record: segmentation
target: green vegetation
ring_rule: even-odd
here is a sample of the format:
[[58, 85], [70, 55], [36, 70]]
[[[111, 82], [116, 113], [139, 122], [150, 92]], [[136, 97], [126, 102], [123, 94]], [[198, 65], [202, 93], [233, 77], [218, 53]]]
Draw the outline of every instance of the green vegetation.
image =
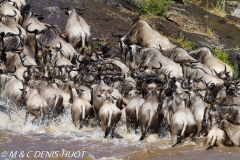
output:
[[93, 43], [93, 49], [98, 49], [98, 44], [97, 43]]
[[234, 73], [234, 77], [237, 77], [238, 76], [237, 65], [233, 65], [235, 64], [231, 61], [230, 62], [228, 55], [229, 57], [228, 53], [225, 53], [227, 52], [217, 50], [215, 47], [212, 47], [213, 54], [223, 62], [227, 64], [233, 69]]
[[167, 4], [174, 3], [170, 0], [146, 0], [143, 2], [139, 3], [138, 8], [140, 9], [141, 13], [151, 15], [161, 16], [164, 12], [166, 8]]
[[189, 41], [184, 39], [186, 38], [182, 35], [179, 35], [181, 36], [177, 39], [177, 43], [179, 43], [181, 47], [185, 48], [187, 50], [192, 50], [196, 49], [196, 45], [195, 42]]

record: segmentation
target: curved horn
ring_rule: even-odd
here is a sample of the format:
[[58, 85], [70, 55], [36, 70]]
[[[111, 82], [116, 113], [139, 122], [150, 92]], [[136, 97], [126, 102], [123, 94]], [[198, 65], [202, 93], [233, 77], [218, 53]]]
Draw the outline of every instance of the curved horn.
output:
[[115, 37], [119, 37], [119, 39], [123, 37], [122, 34], [116, 34], [113, 32], [112, 31], [112, 36]]
[[161, 45], [159, 43], [159, 50], [162, 51], [163, 51]]
[[198, 78], [196, 78], [193, 80], [197, 82], [202, 81], [203, 77], [203, 76], [197, 79]]
[[219, 77], [220, 77], [220, 73], [217, 73], [215, 69], [214, 70], [215, 74]]
[[[77, 7], [74, 9], [78, 11], [78, 15], [79, 13], [81, 16], [84, 12], [85, 14], [85, 5], [86, 4], [82, 3], [83, 7], [83, 9], [81, 9]], [[79, 12], [80, 10], [82, 13]]]
[[61, 42], [59, 42], [60, 46], [60, 47], [55, 46], [56, 51], [57, 50], [61, 50], [62, 49], [62, 45]]
[[168, 74], [168, 78], [170, 78], [170, 73], [171, 75], [172, 69]]
[[159, 64], [160, 66], [158, 68], [154, 67], [151, 68], [155, 69], [161, 69], [162, 67], [162, 65], [160, 61]]
[[199, 63], [200, 61], [200, 59], [196, 59], [198, 60], [194, 61], [195, 60], [191, 61], [189, 59], [189, 63]]
[[190, 86], [184, 86], [184, 81], [181, 82], [181, 87], [182, 89], [186, 89], [191, 90], [193, 88]]
[[22, 33], [21, 29], [17, 26], [18, 30], [19, 30], [19, 34], [15, 34], [11, 32], [8, 32], [4, 35], [9, 36], [20, 36]]
[[14, 9], [13, 12], [14, 10], [14, 15], [11, 15], [7, 14], [6, 16], [10, 17], [14, 17], [18, 14], [17, 13]]
[[26, 76], [26, 72], [28, 72], [28, 70], [26, 70], [22, 73], [24, 74], [22, 75], [25, 80], [28, 81], [30, 80], [30, 76]]
[[82, 60], [79, 60], [80, 55], [78, 55], [77, 60], [81, 65], [84, 61], [85, 63], [85, 58], [82, 58]]
[[140, 76], [135, 74], [135, 72], [131, 72], [131, 77], [134, 78], [139, 78]]
[[[33, 13], [33, 17], [34, 16], [40, 17], [44, 15], [42, 14], [41, 14]], [[42, 13], [42, 10], [41, 11]]]
[[176, 59], [179, 54], [176, 54], [173, 59], [174, 62], [179, 63], [184, 63], [184, 60], [181, 60], [177, 61]]
[[37, 34], [39, 32], [38, 29], [36, 29], [32, 31], [31, 31], [27, 28], [33, 23], [31, 23], [27, 25], [26, 30], [28, 33], [32, 33]]
[[64, 7], [62, 6], [64, 2], [63, 0], [61, 3], [59, 3], [60, 8], [63, 9], [67, 9], [68, 12], [70, 9], [70, 7]]

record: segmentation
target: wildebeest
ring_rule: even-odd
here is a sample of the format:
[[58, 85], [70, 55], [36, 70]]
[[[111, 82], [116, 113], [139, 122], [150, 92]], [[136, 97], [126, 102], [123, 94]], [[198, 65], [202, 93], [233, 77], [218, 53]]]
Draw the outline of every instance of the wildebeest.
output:
[[[210, 49], [206, 47], [204, 47], [197, 50], [189, 52], [189, 54], [197, 59], [199, 59], [201, 63], [202, 63], [208, 66], [211, 70], [214, 75], [214, 73], [221, 74], [223, 72], [225, 71], [229, 76], [233, 77], [233, 71], [230, 66], [220, 60], [215, 56], [214, 55]], [[226, 68], [226, 72], [225, 70], [225, 66]]]
[[[175, 47], [175, 45], [170, 42], [167, 37], [166, 37], [162, 35], [151, 27], [147, 22], [143, 20], [138, 20], [140, 21], [136, 22], [127, 34], [121, 38], [121, 41], [126, 45], [137, 44], [135, 43], [141, 44], [146, 47], [151, 47], [166, 50], [166, 49], [170, 49]], [[161, 48], [158, 47], [161, 46]]]

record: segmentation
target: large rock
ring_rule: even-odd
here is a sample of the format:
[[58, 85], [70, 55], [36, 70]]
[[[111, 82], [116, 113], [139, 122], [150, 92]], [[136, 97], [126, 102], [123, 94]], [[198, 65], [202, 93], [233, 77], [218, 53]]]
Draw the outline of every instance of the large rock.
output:
[[126, 1], [128, 3], [137, 7], [140, 2], [144, 2], [146, 0], [123, 0]]
[[227, 1], [226, 4], [226, 12], [232, 15], [233, 16], [240, 18], [240, 2], [236, 1]]
[[186, 31], [196, 33], [194, 32], [201, 33], [199, 32], [205, 33], [207, 29], [203, 26], [205, 25], [203, 24], [198, 21], [193, 17], [189, 16], [189, 13], [185, 10], [179, 8], [175, 8], [175, 7], [166, 12], [165, 16], [169, 21], [173, 22], [177, 25], [182, 29]]

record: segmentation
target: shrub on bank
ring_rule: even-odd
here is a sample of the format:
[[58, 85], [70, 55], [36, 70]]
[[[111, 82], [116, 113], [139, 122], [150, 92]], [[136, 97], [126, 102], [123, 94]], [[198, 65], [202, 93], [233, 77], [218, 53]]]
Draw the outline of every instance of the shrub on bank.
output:
[[168, 4], [173, 2], [169, 0], [145, 0], [144, 2], [140, 2], [138, 6], [139, 10], [140, 8], [141, 13], [151, 15], [162, 16], [165, 11], [167, 3]]
[[230, 61], [228, 55], [229, 57], [229, 54], [223, 51], [220, 51], [218, 50], [214, 47], [212, 47], [212, 50], [213, 54], [223, 62], [227, 64], [233, 69], [234, 73], [234, 77], [237, 77], [238, 75], [237, 65], [234, 65], [234, 63]]

